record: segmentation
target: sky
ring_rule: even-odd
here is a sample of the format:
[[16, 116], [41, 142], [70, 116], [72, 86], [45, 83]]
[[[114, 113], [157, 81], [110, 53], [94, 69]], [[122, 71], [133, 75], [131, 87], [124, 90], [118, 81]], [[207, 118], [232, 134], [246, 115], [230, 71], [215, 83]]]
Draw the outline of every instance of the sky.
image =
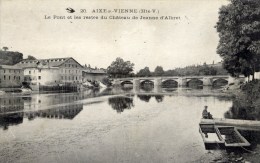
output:
[[[229, 3], [225, 0], [162, 0], [131, 0], [94, 0], [90, 1], [70, 0], [0, 0], [0, 47], [7, 46], [10, 51], [18, 51], [24, 54], [24, 56], [31, 55], [41, 59], [49, 58], [72, 57], [82, 64], [90, 64], [92, 67], [107, 68], [118, 56], [135, 64], [135, 71], [148, 66], [152, 72], [157, 65], [162, 66], [164, 70], [196, 64], [209, 63], [221, 61], [221, 57], [216, 53], [219, 37], [214, 27], [218, 19], [218, 11], [221, 6]], [[53, 15], [60, 16], [93, 16], [138, 16], [167, 16], [180, 17], [180, 20], [117, 20], [113, 19], [101, 20], [96, 20], [82, 19], [78, 20], [58, 19], [53, 19]], [[136, 10], [144, 9], [148, 10], [155, 9], [160, 13], [145, 13], [127, 14], [105, 13], [91, 13], [95, 9], [138, 9]], [[73, 8], [77, 12], [73, 13], [68, 13], [65, 9], [69, 7]], [[86, 13], [80, 13], [80, 9], [85, 9]], [[45, 19], [45, 16], [51, 16], [52, 19]]]

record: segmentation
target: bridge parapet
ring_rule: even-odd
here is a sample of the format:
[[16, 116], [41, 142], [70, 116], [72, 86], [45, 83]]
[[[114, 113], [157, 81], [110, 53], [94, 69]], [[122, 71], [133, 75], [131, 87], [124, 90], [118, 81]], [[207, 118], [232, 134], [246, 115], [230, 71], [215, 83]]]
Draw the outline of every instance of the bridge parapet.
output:
[[219, 79], [223, 79], [228, 81], [228, 84], [236, 82], [246, 81], [244, 77], [236, 78], [234, 78], [230, 76], [226, 75], [220, 75], [218, 76], [171, 76], [153, 77], [141, 77], [123, 78], [118, 78], [114, 79], [114, 83], [115, 85], [119, 85], [123, 82], [127, 81], [131, 81], [132, 82], [134, 86], [139, 86], [142, 81], [148, 80], [153, 82], [155, 86], [163, 84], [161, 83], [168, 80], [173, 80], [177, 82], [179, 86], [186, 86], [189, 81], [193, 79], [197, 79], [202, 81], [204, 86], [209, 86], [213, 84], [213, 82]]

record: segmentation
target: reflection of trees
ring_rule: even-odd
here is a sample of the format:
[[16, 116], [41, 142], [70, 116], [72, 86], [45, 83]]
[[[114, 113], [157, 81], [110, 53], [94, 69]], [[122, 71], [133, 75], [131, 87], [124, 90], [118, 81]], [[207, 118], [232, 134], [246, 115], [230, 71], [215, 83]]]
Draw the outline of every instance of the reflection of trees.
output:
[[117, 111], [117, 113], [121, 113], [122, 112], [126, 109], [132, 109], [130, 108], [134, 106], [133, 101], [133, 99], [132, 98], [124, 97], [113, 97], [108, 99], [109, 104], [113, 109]]
[[155, 95], [155, 98], [157, 102], [162, 102], [164, 97], [163, 95]]
[[233, 99], [233, 104], [232, 106], [224, 115], [225, 118], [239, 119], [250, 120], [258, 120], [260, 119], [260, 115], [258, 109], [256, 109], [256, 107], [252, 105], [243, 99], [235, 99], [234, 101]]
[[72, 119], [76, 117], [83, 109], [83, 104], [72, 104], [74, 105], [58, 106], [54, 108], [43, 110], [41, 110], [33, 112], [29, 112], [25, 113], [25, 116], [28, 117], [29, 120], [32, 120], [36, 118], [37, 117], [45, 118], [60, 119]]
[[137, 97], [141, 100], [146, 102], [150, 102], [149, 101], [151, 97], [151, 95], [138, 95]]
[[17, 125], [23, 123], [23, 114], [21, 113], [14, 113], [10, 114], [2, 115], [0, 117], [0, 127], [3, 127], [4, 130], [7, 130], [8, 128], [8, 126], [15, 125]]

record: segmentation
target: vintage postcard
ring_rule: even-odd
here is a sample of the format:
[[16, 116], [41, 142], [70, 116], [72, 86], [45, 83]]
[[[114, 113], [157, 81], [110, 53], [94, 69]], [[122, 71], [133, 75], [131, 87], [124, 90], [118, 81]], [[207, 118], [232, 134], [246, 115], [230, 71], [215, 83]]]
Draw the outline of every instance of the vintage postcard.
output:
[[260, 0], [108, 0], [0, 0], [0, 163], [147, 163], [226, 162], [257, 163], [260, 157]]

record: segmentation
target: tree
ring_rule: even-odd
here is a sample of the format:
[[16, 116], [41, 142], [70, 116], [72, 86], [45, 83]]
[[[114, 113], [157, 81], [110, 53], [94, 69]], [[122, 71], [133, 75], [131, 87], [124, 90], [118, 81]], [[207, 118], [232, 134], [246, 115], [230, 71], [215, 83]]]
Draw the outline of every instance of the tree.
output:
[[8, 51], [0, 51], [0, 64], [7, 65], [13, 65], [23, 60], [23, 54], [18, 52]]
[[260, 67], [260, 5], [259, 0], [231, 0], [231, 3], [226, 6], [221, 6], [219, 13], [219, 19], [216, 26], [217, 30], [219, 33], [219, 44], [217, 48], [217, 53], [222, 57], [224, 62], [223, 65], [226, 70], [233, 76], [238, 76], [242, 74], [246, 76], [253, 75], [253, 80], [255, 71], [259, 71]]
[[6, 47], [1, 48], [5, 51], [6, 51], [10, 48]]
[[36, 58], [34, 56], [28, 55], [27, 60], [36, 60]]
[[154, 76], [163, 76], [164, 75], [164, 71], [162, 66], [157, 66], [154, 71]]
[[148, 77], [152, 75], [149, 69], [149, 67], [146, 67], [140, 70], [139, 71], [136, 75], [136, 76], [143, 77]]
[[125, 61], [121, 58], [117, 57], [119, 58], [116, 58], [116, 60], [112, 62], [110, 66], [108, 66], [107, 71], [107, 73], [113, 77], [126, 77], [130, 75], [134, 68], [134, 64], [129, 61]]
[[177, 71], [173, 70], [168, 70], [164, 72], [164, 76], [178, 76], [179, 75]]

